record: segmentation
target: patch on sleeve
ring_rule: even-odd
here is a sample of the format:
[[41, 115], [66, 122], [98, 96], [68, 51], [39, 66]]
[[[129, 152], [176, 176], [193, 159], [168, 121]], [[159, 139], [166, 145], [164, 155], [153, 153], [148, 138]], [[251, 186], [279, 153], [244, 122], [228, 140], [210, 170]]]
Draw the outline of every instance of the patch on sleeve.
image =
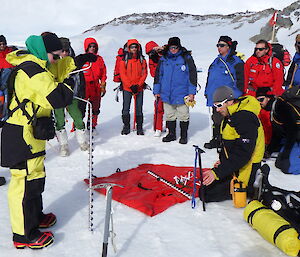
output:
[[250, 143], [250, 139], [246, 138], [241, 138], [241, 141], [244, 143]]
[[280, 63], [277, 62], [276, 64], [276, 68], [279, 69], [280, 69], [281, 66]]

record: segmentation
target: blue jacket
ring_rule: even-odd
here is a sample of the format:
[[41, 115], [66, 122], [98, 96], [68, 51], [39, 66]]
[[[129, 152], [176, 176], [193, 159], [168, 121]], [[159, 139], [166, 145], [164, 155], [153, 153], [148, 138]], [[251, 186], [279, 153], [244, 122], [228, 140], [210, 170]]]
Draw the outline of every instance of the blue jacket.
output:
[[190, 94], [196, 95], [197, 79], [197, 71], [192, 57], [188, 51], [184, 48], [183, 48], [175, 54], [172, 54], [169, 50], [165, 55], [161, 57], [157, 68], [155, 77], [154, 84], [153, 94], [160, 94], [162, 101], [166, 103], [174, 105], [179, 104], [184, 104], [184, 97]]
[[295, 65], [296, 64], [297, 64], [297, 68], [294, 75], [294, 79], [292, 85], [300, 85], [300, 53], [295, 53], [294, 57], [293, 58], [293, 62], [291, 66], [292, 73], [293, 71], [294, 73]]
[[[207, 82], [204, 95], [207, 97], [207, 106], [213, 106], [213, 95], [216, 89], [222, 86], [228, 86], [232, 88], [234, 92], [234, 97], [237, 98], [241, 96], [243, 92], [244, 86], [244, 62], [231, 51], [224, 58], [220, 55], [216, 58], [210, 66], [208, 71], [208, 75]], [[224, 61], [226, 64], [225, 66]], [[228, 68], [230, 71], [229, 73]]]

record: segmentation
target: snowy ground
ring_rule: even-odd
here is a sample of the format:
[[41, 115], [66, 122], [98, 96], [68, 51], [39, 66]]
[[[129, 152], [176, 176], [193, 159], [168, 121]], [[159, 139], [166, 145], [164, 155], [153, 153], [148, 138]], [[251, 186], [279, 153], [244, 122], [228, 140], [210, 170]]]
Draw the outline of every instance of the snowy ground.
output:
[[[189, 201], [173, 206], [166, 211], [152, 218], [117, 202], [113, 202], [117, 251], [115, 255], [110, 244], [108, 256], [127, 257], [139, 256], [148, 257], [180, 257], [184, 256], [235, 257], [256, 257], [286, 256], [267, 242], [243, 220], [243, 210], [234, 208], [231, 201], [207, 204], [207, 211], [203, 212], [198, 200], [196, 209], [192, 209]], [[201, 146], [210, 139], [209, 118], [203, 94], [208, 65], [216, 55], [215, 44], [218, 37], [222, 34], [221, 28], [207, 28], [201, 32], [208, 36], [205, 41], [201, 41], [201, 33], [196, 34], [192, 31], [184, 33], [183, 25], [177, 34], [185, 37], [184, 42], [192, 51], [198, 67], [204, 67], [204, 72], [199, 74], [199, 81], [202, 87], [196, 98], [197, 104], [191, 111], [191, 122], [189, 132], [189, 143], [181, 146], [178, 142], [162, 143], [160, 138], [153, 137], [152, 125], [153, 119], [153, 97], [151, 91], [146, 91], [144, 96], [145, 136], [138, 136], [133, 132], [126, 136], [120, 135], [122, 125], [120, 116], [122, 104], [114, 101], [112, 74], [115, 53], [128, 37], [142, 38], [143, 45], [149, 40], [158, 38], [158, 43], [165, 43], [168, 37], [175, 34], [171, 31], [158, 31], [151, 37], [144, 31], [122, 31], [104, 32], [95, 36], [100, 42], [100, 48], [107, 63], [109, 74], [107, 95], [103, 99], [97, 136], [95, 140], [94, 163], [94, 173], [98, 176], [106, 176], [114, 173], [117, 168], [125, 170], [143, 163], [168, 164], [182, 166], [193, 166], [194, 158], [193, 143]], [[45, 212], [54, 212], [59, 219], [53, 230], [56, 241], [52, 247], [40, 251], [24, 250], [17, 250], [12, 246], [7, 197], [8, 185], [0, 187], [0, 232], [0, 257], [33, 256], [53, 257], [101, 256], [105, 203], [105, 196], [95, 193], [94, 215], [95, 233], [88, 232], [88, 192], [83, 180], [88, 174], [88, 154], [80, 152], [73, 133], [69, 134], [70, 156], [66, 158], [58, 157], [58, 144], [55, 138], [48, 143], [46, 163], [47, 177], [44, 198]], [[271, 167], [270, 183], [290, 190], [300, 190], [299, 176], [285, 175], [275, 168], [271, 160]], [[217, 157], [215, 150], [207, 150], [203, 157], [203, 167], [211, 167]], [[250, 54], [254, 45], [246, 40], [247, 26], [239, 31], [244, 39], [243, 52]], [[72, 39], [79, 54], [83, 36]], [[1, 174], [9, 180], [9, 171], [2, 167]], [[148, 77], [148, 83], [152, 86], [152, 78]], [[70, 128], [71, 119], [66, 126]], [[235, 39], [239, 33], [235, 31]]]

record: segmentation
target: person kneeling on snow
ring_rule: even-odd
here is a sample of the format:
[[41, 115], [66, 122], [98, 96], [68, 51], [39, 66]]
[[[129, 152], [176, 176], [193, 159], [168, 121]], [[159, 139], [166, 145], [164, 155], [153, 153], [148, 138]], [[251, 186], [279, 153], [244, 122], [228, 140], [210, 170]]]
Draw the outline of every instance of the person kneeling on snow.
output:
[[176, 119], [180, 120], [181, 136], [179, 143], [183, 144], [187, 144], [187, 134], [189, 123], [189, 119], [190, 117], [188, 104], [185, 104], [185, 97], [187, 97], [189, 102], [194, 102], [194, 97], [196, 93], [197, 81], [197, 70], [190, 52], [183, 47], [181, 45], [180, 39], [177, 37], [173, 37], [169, 39], [163, 55], [160, 59], [156, 71], [155, 76], [153, 93], [156, 99], [160, 97], [164, 105], [164, 109], [166, 118], [166, 126], [168, 129], [168, 134], [162, 140], [162, 142], [170, 142], [176, 140]]
[[264, 154], [264, 150], [265, 146], [263, 129], [258, 117], [261, 108], [259, 103], [253, 96], [241, 96], [235, 100], [233, 90], [227, 86], [223, 86], [216, 89], [213, 96], [214, 105], [216, 109], [224, 118], [221, 127], [221, 148], [219, 152], [219, 159], [215, 164], [213, 168], [205, 172], [203, 182], [207, 187], [205, 190], [205, 202], [216, 202], [231, 199], [230, 192], [230, 182], [234, 176], [247, 187], [248, 197], [253, 193], [253, 185], [254, 177], [262, 159]]

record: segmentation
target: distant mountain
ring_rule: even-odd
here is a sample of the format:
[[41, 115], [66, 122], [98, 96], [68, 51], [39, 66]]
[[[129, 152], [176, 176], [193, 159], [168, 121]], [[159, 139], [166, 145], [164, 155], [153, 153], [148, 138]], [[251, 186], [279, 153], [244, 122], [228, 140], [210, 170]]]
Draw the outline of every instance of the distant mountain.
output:
[[[260, 20], [268, 18], [266, 22], [260, 27], [260, 32], [257, 34], [249, 35], [249, 39], [254, 42], [262, 38], [269, 40], [271, 39], [272, 29], [268, 24], [269, 19], [271, 18], [275, 10], [276, 9], [272, 8], [257, 12], [240, 12], [227, 15], [214, 14], [206, 15], [196, 15], [174, 12], [143, 13], [139, 14], [135, 13], [116, 18], [104, 24], [97, 25], [84, 32], [85, 33], [98, 32], [105, 28], [126, 25], [138, 26], [142, 25], [147, 29], [162, 29], [167, 27], [176, 25], [178, 23], [185, 23], [186, 27], [192, 28], [210, 25], [222, 26], [233, 25], [233, 30], [238, 30], [246, 24], [253, 24]], [[296, 34], [300, 31], [299, 25], [297, 23], [300, 18], [300, 1], [296, 1], [282, 10], [278, 10], [278, 16], [276, 34], [283, 29], [289, 30], [289, 36]]]

